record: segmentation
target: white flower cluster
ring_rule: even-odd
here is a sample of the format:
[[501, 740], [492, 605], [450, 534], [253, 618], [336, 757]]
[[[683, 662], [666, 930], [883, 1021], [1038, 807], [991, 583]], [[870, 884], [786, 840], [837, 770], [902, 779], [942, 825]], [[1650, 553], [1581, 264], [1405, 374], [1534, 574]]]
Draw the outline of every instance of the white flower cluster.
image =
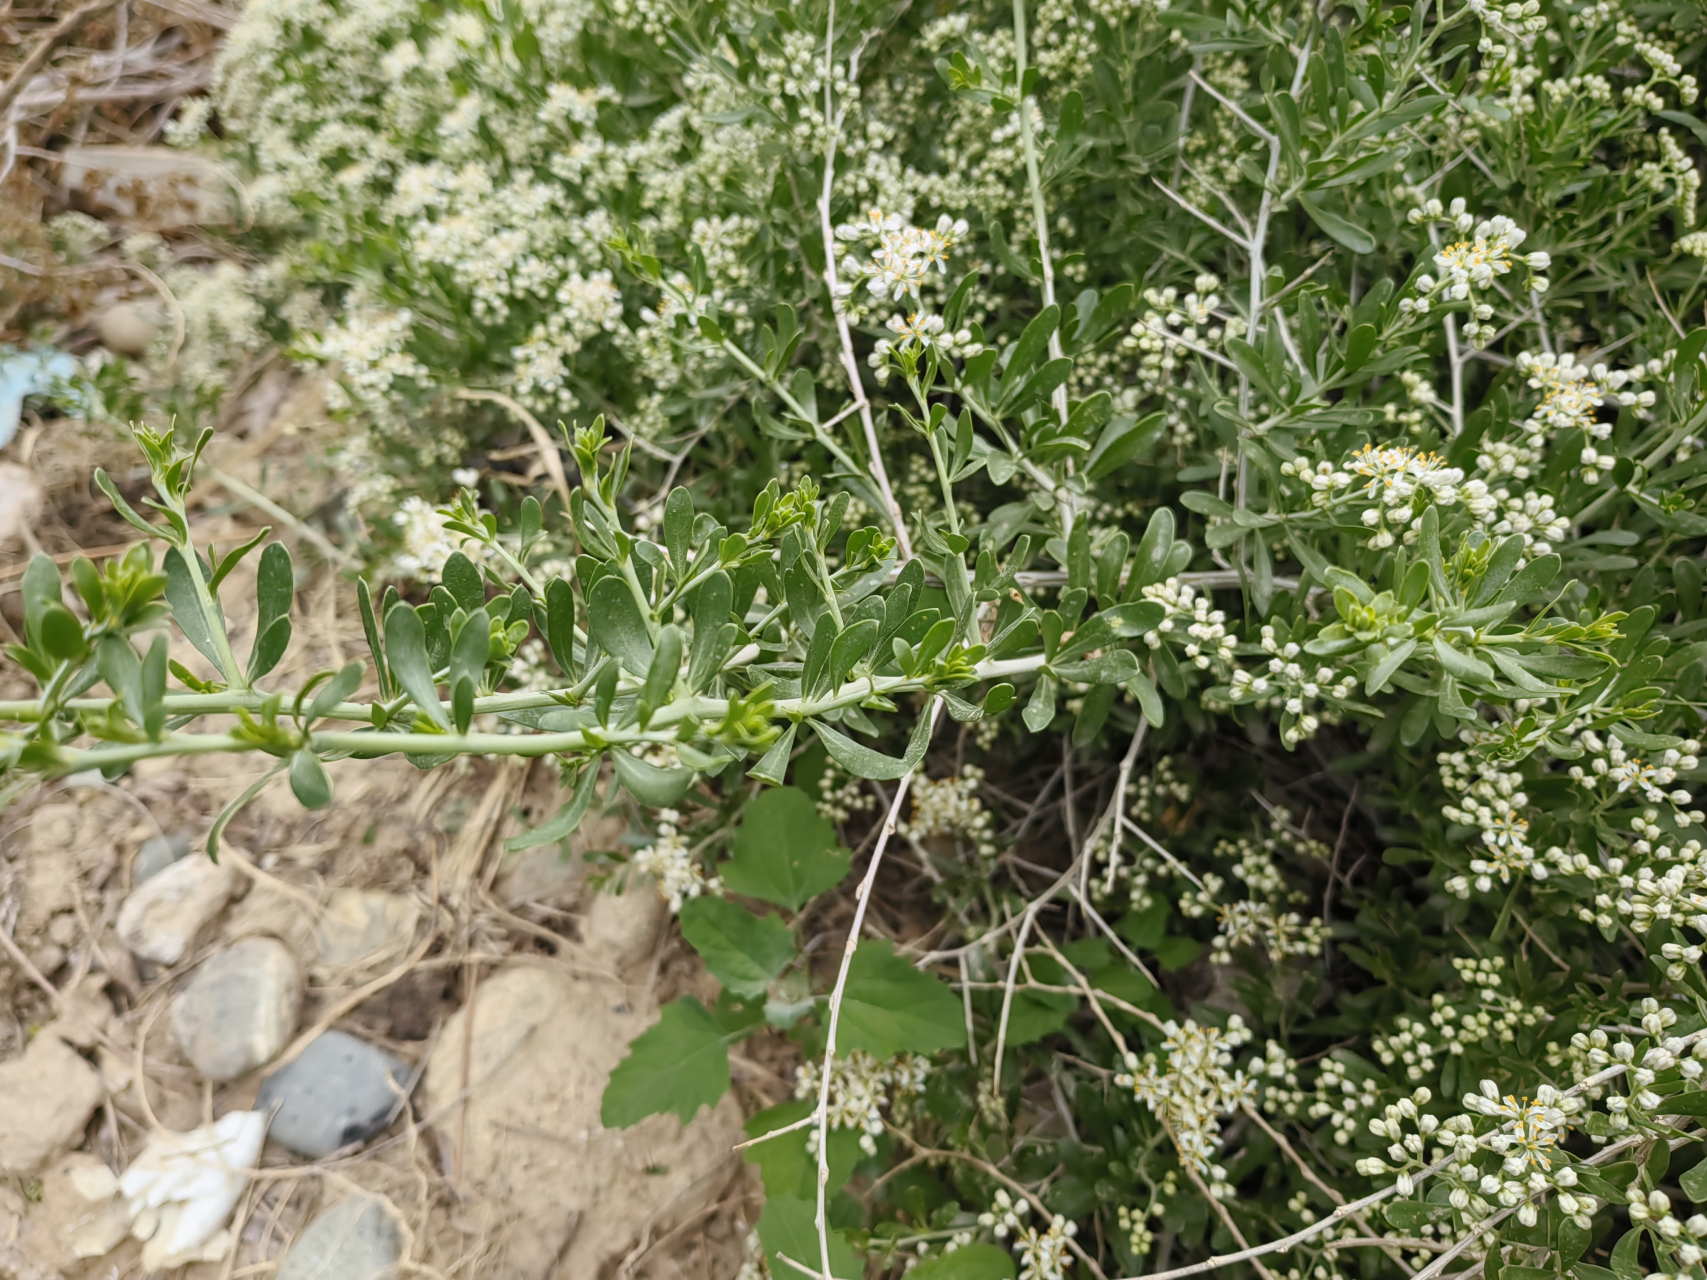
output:
[[1694, 225], [1697, 200], [1701, 185], [1701, 177], [1693, 160], [1674, 139], [1669, 129], [1662, 127], [1658, 132], [1659, 158], [1641, 163], [1636, 172], [1637, 181], [1661, 196], [1667, 196], [1666, 205], [1676, 209], [1678, 216], [1685, 226]]
[[[1202, 272], [1196, 276], [1191, 290], [1182, 297], [1175, 286], [1145, 288], [1142, 296], [1148, 308], [1121, 341], [1122, 350], [1139, 353], [1136, 374], [1141, 395], [1185, 393], [1192, 385], [1190, 354], [1217, 353], [1227, 339], [1243, 335], [1245, 327], [1242, 317], [1218, 318], [1220, 279], [1212, 273]], [[1184, 379], [1176, 384], [1175, 374], [1184, 370]]]
[[1669, 803], [1677, 808], [1679, 820], [1685, 823], [1704, 820], [1698, 813], [1681, 811], [1692, 802], [1692, 793], [1683, 787], [1672, 788], [1681, 770], [1690, 772], [1699, 765], [1700, 743], [1694, 739], [1684, 740], [1679, 747], [1663, 749], [1656, 764], [1634, 755], [1618, 737], [1585, 730], [1576, 735], [1575, 741], [1591, 758], [1588, 765], [1572, 765], [1566, 772], [1573, 782], [1607, 799], [1634, 791], [1650, 804]]
[[879, 339], [867, 359], [868, 364], [877, 372], [879, 384], [885, 383], [896, 364], [896, 352], [912, 357], [922, 348], [930, 348], [945, 360], [963, 360], [979, 354], [983, 349], [983, 344], [974, 340], [971, 329], [966, 327], [950, 332], [941, 316], [935, 313], [919, 310], [904, 314], [898, 313], [889, 317], [885, 325], [895, 337]]
[[1130, 1088], [1167, 1129], [1183, 1162], [1208, 1180], [1211, 1193], [1221, 1199], [1233, 1194], [1224, 1168], [1214, 1162], [1221, 1146], [1220, 1118], [1256, 1101], [1256, 1081], [1233, 1069], [1233, 1050], [1248, 1042], [1251, 1035], [1239, 1015], [1232, 1015], [1225, 1030], [1187, 1020], [1183, 1025], [1170, 1019], [1165, 1025], [1165, 1065], [1152, 1053], [1141, 1058], [1128, 1052], [1125, 1071], [1113, 1077], [1116, 1087]]
[[[886, 1063], [863, 1050], [854, 1049], [845, 1057], [838, 1057], [832, 1062], [828, 1114], [830, 1128], [860, 1131], [859, 1147], [868, 1155], [876, 1154], [875, 1138], [883, 1133], [885, 1112], [895, 1118], [904, 1105], [923, 1095], [929, 1070], [929, 1060], [923, 1057], [905, 1053]], [[795, 1096], [802, 1099], [818, 1097], [820, 1087], [820, 1063], [810, 1059], [797, 1068]], [[816, 1128], [809, 1131], [808, 1148], [816, 1152]]]
[[872, 207], [859, 222], [842, 224], [835, 229], [837, 239], [844, 242], [863, 242], [872, 246], [865, 259], [851, 254], [842, 261], [840, 287], [842, 298], [849, 298], [862, 283], [875, 296], [900, 301], [904, 296], [919, 300], [921, 287], [930, 277], [933, 269], [938, 276], [946, 274], [948, 255], [970, 231], [967, 221], [942, 215], [933, 228], [927, 229], [908, 224], [900, 215]]
[[912, 790], [912, 819], [896, 824], [899, 833], [915, 842], [936, 838], [969, 843], [980, 862], [994, 858], [997, 852], [992, 815], [984, 806], [978, 792], [984, 778], [984, 770], [974, 765], [963, 765], [961, 775], [935, 779], [920, 777], [915, 779]]
[[392, 574], [424, 582], [435, 582], [440, 579], [445, 563], [460, 547], [465, 538], [446, 529], [447, 517], [420, 497], [411, 495], [402, 500], [391, 520], [400, 532], [401, 547], [392, 561]]
[[311, 355], [333, 367], [337, 379], [327, 390], [327, 408], [334, 411], [354, 407], [375, 417], [389, 420], [395, 412], [391, 395], [399, 379], [427, 385], [433, 380], [427, 367], [405, 351], [415, 320], [408, 309], [392, 310], [357, 306], [305, 345]]
[[[1347, 1146], [1353, 1141], [1362, 1116], [1369, 1114], [1380, 1102], [1380, 1083], [1368, 1071], [1366, 1064], [1331, 1055], [1322, 1061], [1311, 1090], [1311, 1101], [1303, 1109], [1307, 1119], [1328, 1121], [1336, 1145]], [[1301, 1096], [1296, 1102], [1281, 1107], [1284, 1114], [1295, 1115], [1302, 1104]]]
[[1178, 900], [1181, 913], [1189, 919], [1215, 914], [1219, 930], [1210, 943], [1213, 963], [1230, 964], [1235, 946], [1260, 946], [1272, 961], [1283, 957], [1319, 954], [1326, 940], [1325, 926], [1319, 918], [1307, 918], [1288, 907], [1308, 901], [1308, 895], [1287, 885], [1279, 866], [1281, 857], [1326, 861], [1328, 847], [1294, 830], [1284, 809], [1271, 814], [1269, 832], [1261, 840], [1250, 837], [1219, 841], [1214, 850], [1216, 858], [1233, 861], [1232, 875], [1246, 886], [1246, 898], [1228, 900], [1223, 897], [1227, 879], [1215, 872], [1205, 872], [1200, 885], [1186, 890]]
[[1176, 576], [1162, 582], [1144, 586], [1141, 592], [1143, 599], [1164, 605], [1168, 612], [1155, 629], [1144, 636], [1145, 642], [1151, 649], [1159, 649], [1165, 642], [1179, 645], [1185, 658], [1198, 669], [1205, 670], [1214, 665], [1223, 668], [1232, 662], [1237, 639], [1227, 630], [1225, 611], [1212, 608], [1213, 600], [1207, 593], [1201, 594], [1190, 584], [1182, 584]]
[[1497, 280], [1521, 264], [1530, 271], [1525, 288], [1534, 293], [1544, 292], [1550, 283], [1542, 273], [1551, 265], [1548, 253], [1538, 251], [1520, 255], [1517, 251], [1528, 234], [1503, 215], [1479, 223], [1466, 210], [1464, 198], [1455, 198], [1447, 209], [1435, 198], [1409, 210], [1408, 219], [1413, 225], [1449, 224], [1462, 238], [1438, 250], [1433, 259], [1441, 277], [1425, 274], [1417, 277], [1416, 296], [1400, 300], [1401, 312], [1426, 314], [1436, 301], [1468, 303], [1470, 319], [1465, 328], [1465, 336], [1473, 345], [1484, 346], [1493, 335], [1493, 305], [1484, 299]]
[[[1571, 1193], [1579, 1179], [1570, 1163], [1554, 1168], [1556, 1148], [1582, 1104], [1546, 1083], [1539, 1086], [1533, 1099], [1501, 1094], [1495, 1081], [1483, 1079], [1477, 1091], [1462, 1098], [1463, 1112], [1443, 1120], [1419, 1109], [1433, 1099], [1426, 1087], [1386, 1107], [1382, 1116], [1370, 1119], [1369, 1131], [1390, 1141], [1385, 1158], [1370, 1157], [1358, 1160], [1357, 1171], [1372, 1178], [1396, 1172], [1398, 1193], [1408, 1196], [1414, 1189], [1413, 1173], [1425, 1163], [1424, 1143], [1435, 1143], [1434, 1159], [1453, 1158], [1442, 1175], [1452, 1186], [1448, 1203], [1474, 1223], [1488, 1217], [1498, 1208], [1516, 1208], [1518, 1220], [1525, 1226], [1536, 1225], [1540, 1196], [1559, 1191], [1561, 1207], [1586, 1229], [1588, 1218], [1599, 1206], [1592, 1196]], [[1496, 1168], [1488, 1168], [1479, 1158], [1487, 1151], [1499, 1158]], [[1478, 1120], [1494, 1122], [1491, 1128], [1477, 1124]]]
[[998, 1189], [993, 1196], [993, 1208], [979, 1215], [978, 1224], [990, 1228], [997, 1239], [1006, 1240], [1011, 1234], [1019, 1254], [1019, 1280], [1063, 1280], [1070, 1263], [1068, 1242], [1076, 1233], [1076, 1225], [1060, 1215], [1054, 1215], [1048, 1227], [1041, 1232], [1029, 1223], [1030, 1203], [1022, 1198], [1016, 1202], [1005, 1189]]
[[668, 903], [672, 913], [679, 912], [685, 900], [708, 893], [719, 894], [722, 887], [719, 877], [706, 875], [700, 862], [688, 845], [680, 828], [681, 814], [673, 809], [660, 809], [655, 842], [634, 853], [632, 864], [635, 870], [654, 879], [659, 893]]
[[[1500, 769], [1496, 763], [1478, 757], [1471, 751], [1438, 752], [1436, 761], [1443, 786], [1462, 795], [1460, 802], [1443, 806], [1442, 813], [1451, 822], [1478, 829], [1486, 853], [1470, 861], [1475, 890], [1489, 892], [1496, 878], [1502, 886], [1509, 885], [1514, 876], [1528, 872], [1543, 880], [1549, 872], [1528, 842], [1528, 821], [1520, 815], [1530, 802], [1519, 773]], [[1459, 874], [1448, 879], [1446, 888], [1459, 897], [1468, 897], [1472, 880]]]
[[1515, 1043], [1519, 1031], [1547, 1024], [1551, 1017], [1542, 1005], [1528, 1005], [1501, 990], [1505, 967], [1504, 957], [1478, 958], [1453, 957], [1453, 966], [1468, 989], [1466, 998], [1456, 1000], [1441, 991], [1433, 994], [1427, 1022], [1401, 1014], [1394, 1022], [1394, 1031], [1371, 1040], [1379, 1062], [1388, 1067], [1403, 1066], [1406, 1081], [1413, 1084], [1434, 1078], [1442, 1059], [1460, 1056], [1479, 1045], [1502, 1053]]
[[1357, 519], [1372, 532], [1366, 544], [1373, 549], [1386, 549], [1398, 540], [1394, 530], [1402, 531], [1407, 546], [1415, 542], [1423, 511], [1430, 505], [1452, 506], [1458, 503], [1465, 474], [1438, 454], [1405, 446], [1364, 444], [1339, 465], [1324, 460], [1313, 464], [1301, 457], [1281, 463], [1281, 474], [1297, 479], [1309, 487], [1311, 504], [1322, 511], [1362, 507]]
[[1155, 1187], [1149, 1205], [1143, 1209], [1121, 1204], [1117, 1209], [1118, 1228], [1126, 1235], [1130, 1252], [1137, 1257], [1146, 1257], [1154, 1246], [1155, 1234], [1149, 1224], [1150, 1218], [1160, 1219], [1166, 1212], [1169, 1204], [1178, 1192], [1179, 1171], [1175, 1168], [1168, 1168], [1163, 1173], [1159, 1184]]
[[1282, 728], [1282, 741], [1289, 747], [1312, 737], [1335, 713], [1321, 704], [1344, 701], [1353, 695], [1358, 681], [1354, 673], [1322, 665], [1311, 668], [1302, 661], [1303, 649], [1294, 641], [1280, 642], [1274, 625], [1265, 623], [1260, 632], [1260, 648], [1271, 655], [1265, 674], [1252, 675], [1242, 667], [1231, 674], [1230, 697], [1233, 702], [1278, 707], [1289, 718]]
[[1655, 360], [1653, 370], [1615, 371], [1600, 362], [1591, 367], [1576, 361], [1569, 353], [1559, 356], [1521, 352], [1517, 358], [1518, 368], [1527, 375], [1528, 386], [1542, 392], [1542, 400], [1522, 424], [1530, 446], [1538, 450], [1541, 443], [1562, 431], [1573, 430], [1582, 432], [1581, 473], [1589, 483], [1596, 483], [1616, 458], [1596, 451], [1595, 442], [1609, 439], [1614, 424], [1598, 420], [1596, 410], [1609, 401], [1623, 407], [1650, 408], [1655, 402], [1654, 391], [1624, 391], [1623, 387], [1646, 372], [1658, 373], [1664, 362]]
[[832, 760], [827, 762], [819, 784], [819, 800], [815, 803], [820, 816], [837, 825], [846, 821], [856, 812], [868, 812], [875, 807], [876, 798], [867, 787], [864, 780], [847, 773]]

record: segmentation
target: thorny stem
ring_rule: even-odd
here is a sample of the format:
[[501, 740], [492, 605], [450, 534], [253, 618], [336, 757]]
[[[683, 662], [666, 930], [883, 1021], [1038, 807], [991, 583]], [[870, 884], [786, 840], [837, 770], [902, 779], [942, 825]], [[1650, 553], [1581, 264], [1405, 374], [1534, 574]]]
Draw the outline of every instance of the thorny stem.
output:
[[[822, 190], [818, 204], [825, 257], [824, 276], [829, 295], [829, 301], [840, 339], [842, 364], [859, 412], [866, 441], [871, 473], [878, 487], [895, 534], [903, 561], [913, 558], [904, 516], [894, 497], [881, 452], [869, 401], [865, 395], [846, 315], [840, 303], [840, 286], [836, 263], [836, 247], [831, 218], [831, 201], [840, 118], [834, 114], [833, 86], [835, 27], [835, 0], [829, 0], [823, 74], [824, 84], [825, 163]], [[857, 64], [850, 58], [850, 80]]]
[[[827, 1185], [829, 1177], [828, 1130], [828, 1106], [840, 1013], [852, 960], [860, 939], [865, 915], [877, 873], [917, 766], [901, 778], [875, 845], [867, 870], [856, 891], [856, 908], [845, 943], [835, 986], [830, 996], [825, 1046], [817, 1107], [817, 1164], [815, 1224], [818, 1236], [822, 1276], [831, 1276], [826, 1205]], [[941, 698], [931, 700], [929, 732], [933, 733], [943, 705]]]

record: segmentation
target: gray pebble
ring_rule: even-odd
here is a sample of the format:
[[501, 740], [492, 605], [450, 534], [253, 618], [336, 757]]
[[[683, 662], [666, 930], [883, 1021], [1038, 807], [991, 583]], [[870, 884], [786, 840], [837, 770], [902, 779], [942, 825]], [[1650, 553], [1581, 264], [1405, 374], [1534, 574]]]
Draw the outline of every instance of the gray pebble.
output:
[[173, 863], [187, 856], [191, 849], [193, 836], [188, 832], [178, 832], [168, 836], [152, 836], [141, 845], [134, 859], [132, 869], [132, 885], [139, 886], [163, 871]]
[[295, 1241], [275, 1275], [275, 1280], [395, 1280], [402, 1244], [401, 1233], [395, 1219], [377, 1199], [364, 1196], [351, 1196], [339, 1201], [320, 1214]]
[[263, 1080], [254, 1109], [268, 1112], [277, 1107], [268, 1136], [300, 1155], [317, 1159], [371, 1137], [387, 1124], [402, 1101], [411, 1070], [405, 1062], [355, 1037], [332, 1029], [313, 1040], [296, 1059]]
[[184, 1054], [204, 1077], [219, 1082], [233, 1080], [267, 1063], [283, 1049], [296, 1027], [302, 1000], [301, 976], [294, 956], [282, 942], [269, 936], [242, 940], [209, 958], [172, 1002], [169, 1013], [173, 1037]]

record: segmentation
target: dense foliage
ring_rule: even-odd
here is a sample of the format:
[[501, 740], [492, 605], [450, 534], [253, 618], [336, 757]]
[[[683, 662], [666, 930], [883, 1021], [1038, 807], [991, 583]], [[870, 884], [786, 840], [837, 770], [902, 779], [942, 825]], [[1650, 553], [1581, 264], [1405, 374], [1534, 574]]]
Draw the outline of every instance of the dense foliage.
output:
[[[461, 754], [549, 755], [562, 762], [565, 808], [517, 845], [563, 840], [611, 780], [651, 816], [630, 868], [657, 882], [725, 996], [672, 1003], [611, 1080], [607, 1124], [713, 1103], [728, 1087], [727, 1046], [769, 1026], [806, 1050], [799, 1098], [753, 1118], [768, 1203], [758, 1229], [770, 1275], [917, 1271], [934, 1279], [1202, 1272], [1642, 1279], [1703, 1276], [1707, 1030], [1707, 861], [1695, 798], [1707, 670], [1705, 542], [1707, 233], [1695, 232], [1702, 18], [1689, 4], [1071, 2], [1000, 6], [255, 0], [231, 40], [216, 91], [178, 129], [248, 173], [265, 268], [180, 275], [203, 391], [244, 351], [282, 341], [335, 376], [351, 431], [340, 459], [396, 584], [360, 594], [372, 658], [287, 691], [265, 681], [289, 644], [293, 570], [282, 547], [260, 552], [260, 619], [246, 660], [228, 639], [218, 585], [246, 551], [194, 547], [184, 506], [202, 439], [136, 432], [156, 477], [151, 515], [112, 498], [166, 552], [71, 568], [73, 597], [44, 558], [25, 577], [26, 643], [9, 651], [43, 686], [37, 701], [1, 705], [0, 761], [11, 784], [165, 754], [265, 750], [305, 805], [333, 802], [322, 759], [404, 752], [425, 767]], [[813, 964], [804, 920], [855, 871], [855, 917], [840, 965]], [[860, 936], [873, 896], [909, 880], [931, 911], [910, 943]], [[576, 479], [531, 484], [514, 460], [560, 415]], [[208, 666], [172, 664], [159, 632], [168, 614]]]

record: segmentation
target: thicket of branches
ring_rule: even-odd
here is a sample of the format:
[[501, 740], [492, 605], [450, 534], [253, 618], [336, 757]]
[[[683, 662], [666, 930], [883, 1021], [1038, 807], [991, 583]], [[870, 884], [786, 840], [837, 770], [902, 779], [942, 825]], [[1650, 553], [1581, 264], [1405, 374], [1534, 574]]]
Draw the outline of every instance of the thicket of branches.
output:
[[[563, 767], [564, 810], [519, 844], [562, 841], [594, 804], [630, 804], [646, 832], [624, 875], [662, 891], [725, 994], [671, 1004], [611, 1080], [605, 1122], [694, 1112], [729, 1088], [728, 1045], [781, 1032], [804, 1050], [799, 1099], [753, 1118], [767, 1197], [755, 1266], [775, 1276], [915, 1273], [936, 1280], [1195, 1274], [1703, 1280], [1707, 1029], [1703, 815], [1696, 802], [1707, 649], [1703, 586], [1707, 233], [1695, 232], [1702, 16], [1691, 4], [1069, 2], [994, 6], [255, 0], [232, 35], [211, 97], [186, 106], [174, 130], [246, 176], [254, 267], [174, 265], [167, 242], [138, 242], [183, 305], [188, 345], [170, 383], [144, 368], [101, 377], [108, 413], [178, 410], [178, 435], [137, 429], [155, 479], [147, 509], [100, 481], [149, 546], [107, 566], [30, 566], [23, 665], [42, 696], [0, 707], [5, 785], [163, 755], [264, 750], [306, 805], [334, 803], [322, 760], [403, 752], [426, 768], [458, 755], [550, 755]], [[193, 423], [245, 355], [277, 342], [329, 371], [350, 430], [338, 459], [376, 574], [359, 588], [370, 658], [288, 690], [266, 680], [289, 644], [293, 570], [282, 547], [259, 552], [260, 621], [246, 657], [227, 636], [219, 584], [244, 553], [192, 545], [185, 502], [204, 440]], [[813, 911], [851, 891], [852, 926], [833, 962], [811, 955]], [[168, 617], [206, 663], [169, 660]]]

